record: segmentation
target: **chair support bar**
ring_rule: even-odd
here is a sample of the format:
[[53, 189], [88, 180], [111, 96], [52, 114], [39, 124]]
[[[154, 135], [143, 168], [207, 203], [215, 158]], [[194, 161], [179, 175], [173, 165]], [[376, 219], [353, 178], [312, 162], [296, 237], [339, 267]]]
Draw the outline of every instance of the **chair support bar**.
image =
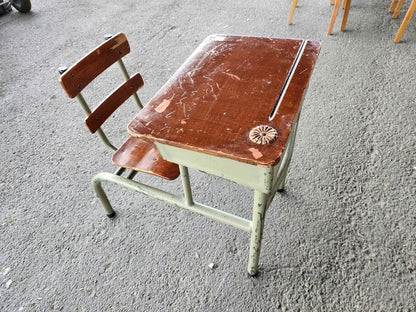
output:
[[[117, 62], [122, 73], [126, 81], [130, 79], [130, 77], [125, 66], [123, 61], [121, 59], [117, 61]], [[140, 99], [137, 94], [138, 93], [134, 93], [133, 96], [133, 97], [135, 101], [141, 110], [143, 107], [143, 105]]]
[[[114, 145], [113, 146], [107, 137], [104, 133], [100, 127], [96, 132], [96, 133], [105, 145], [114, 151], [118, 150], [117, 149]], [[91, 111], [84, 98], [80, 92], [76, 97], [76, 99], [87, 116], [91, 114]]]

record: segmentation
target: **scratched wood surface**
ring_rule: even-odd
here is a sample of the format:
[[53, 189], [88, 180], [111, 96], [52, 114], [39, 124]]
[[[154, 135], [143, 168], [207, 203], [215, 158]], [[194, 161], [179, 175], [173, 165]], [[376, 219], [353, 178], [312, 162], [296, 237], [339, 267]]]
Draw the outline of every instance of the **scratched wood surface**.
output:
[[150, 174], [168, 180], [175, 180], [179, 175], [179, 165], [163, 160], [154, 143], [146, 138], [142, 138], [130, 137], [114, 154], [111, 161], [117, 166]]
[[110, 66], [126, 55], [130, 52], [130, 47], [126, 37], [123, 33], [118, 33], [118, 34], [109, 39], [86, 55], [81, 60], [66, 71], [60, 78], [60, 82], [63, 88], [71, 99], [76, 96], [92, 81], [105, 70]]
[[114, 91], [95, 108], [90, 115], [86, 118], [85, 123], [87, 127], [91, 133], [95, 133], [102, 125], [124, 102], [144, 85], [144, 81], [139, 73], [136, 73], [130, 78], [126, 81]]
[[[211, 35], [203, 42], [141, 111], [128, 126], [128, 131], [132, 136], [143, 137], [166, 144], [239, 161], [259, 166], [268, 167], [276, 165], [280, 159], [314, 66], [320, 49], [320, 42], [308, 41], [282, 102], [274, 118], [269, 118], [303, 40]], [[277, 140], [268, 145], [258, 145], [249, 140], [250, 130], [259, 125], [269, 125], [278, 131]]]

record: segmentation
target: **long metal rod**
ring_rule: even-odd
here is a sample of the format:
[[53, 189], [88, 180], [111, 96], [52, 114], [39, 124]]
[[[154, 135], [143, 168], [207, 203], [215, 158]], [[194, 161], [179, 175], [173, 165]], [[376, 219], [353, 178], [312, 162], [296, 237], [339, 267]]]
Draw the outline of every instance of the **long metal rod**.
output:
[[84, 98], [82, 94], [80, 92], [76, 97], [76, 99], [87, 116], [89, 116], [91, 113], [91, 111]]
[[299, 48], [296, 56], [294, 60], [281, 90], [274, 106], [269, 116], [269, 120], [272, 120], [276, 115], [286, 92], [289, 86], [291, 80], [293, 76], [305, 49], [306, 45], [308, 41], [307, 40], [303, 40], [300, 47]]
[[[96, 133], [106, 146], [115, 151], [118, 149], [113, 145], [112, 144], [104, 133], [100, 127], [96, 132]], [[84, 98], [80, 92], [76, 97], [76, 99], [87, 116], [91, 114], [91, 111]]]
[[180, 172], [184, 193], [185, 203], [189, 206], [193, 205], [193, 199], [192, 194], [190, 181], [189, 176], [188, 168], [184, 166], [180, 165], [179, 166]]
[[258, 265], [261, 247], [261, 243], [262, 239], [264, 224], [265, 214], [268, 195], [261, 192], [255, 190], [254, 196], [251, 237], [250, 242], [250, 247], [248, 267], [248, 273], [252, 276], [256, 275], [258, 270]]
[[[129, 79], [130, 79], [130, 77], [125, 66], [121, 58], [118, 62], [117, 62], [124, 77], [126, 81]], [[143, 107], [143, 105], [140, 99], [137, 94], [138, 93], [134, 93], [133, 95], [134, 99], [141, 110]]]
[[109, 182], [120, 186], [146, 195], [155, 198], [162, 200], [166, 202], [202, 215], [214, 220], [242, 230], [247, 232], [251, 232], [252, 222], [246, 219], [240, 217], [214, 208], [209, 206], [194, 202], [192, 205], [187, 205], [183, 198], [165, 191], [122, 177], [106, 172], [102, 172], [95, 176], [92, 181], [92, 185], [95, 193], [100, 200], [103, 206], [105, 211], [108, 216], [114, 216], [115, 212], [112, 208], [107, 196], [102, 187], [102, 182]]

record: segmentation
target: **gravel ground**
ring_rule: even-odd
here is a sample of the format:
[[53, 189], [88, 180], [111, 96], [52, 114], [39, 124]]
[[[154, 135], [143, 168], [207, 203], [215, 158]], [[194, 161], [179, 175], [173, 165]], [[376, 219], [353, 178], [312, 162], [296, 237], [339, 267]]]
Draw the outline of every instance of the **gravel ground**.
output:
[[[0, 17], [0, 128], [1, 138], [0, 197], [2, 218], [0, 222], [0, 311], [416, 311], [416, 262], [415, 147], [416, 33], [414, 16], [400, 44], [394, 44], [393, 39], [408, 6], [409, 0], [396, 21], [387, 12], [391, 1], [353, 1], [346, 32], [339, 32], [340, 17], [331, 36], [326, 35], [331, 9], [328, 1], [300, 1], [291, 26], [286, 25], [291, 0], [223, 1], [191, 0], [107, 1], [32, 1], [32, 13], [24, 15], [15, 11]], [[65, 95], [58, 82], [57, 67], [71, 64], [101, 42], [105, 33], [125, 32], [133, 51], [124, 59], [130, 72], [141, 72], [146, 84], [139, 94], [146, 103], [204, 38], [212, 33], [315, 39], [322, 41], [322, 49], [305, 101], [285, 193], [276, 196], [267, 214], [259, 277], [250, 279], [246, 274], [249, 237], [243, 232], [131, 192], [109, 186], [109, 195], [119, 216], [113, 221], [106, 218], [90, 187], [91, 176], [100, 171], [113, 171], [109, 151], [83, 127], [83, 116], [76, 103]], [[197, 200], [248, 217], [251, 211], [252, 193], [248, 189], [191, 169], [191, 178]], [[117, 141], [127, 137], [126, 126], [135, 113], [134, 103], [123, 106], [118, 121], [109, 122]], [[173, 192], [180, 192], [180, 181], [166, 182], [154, 178], [138, 177]]]

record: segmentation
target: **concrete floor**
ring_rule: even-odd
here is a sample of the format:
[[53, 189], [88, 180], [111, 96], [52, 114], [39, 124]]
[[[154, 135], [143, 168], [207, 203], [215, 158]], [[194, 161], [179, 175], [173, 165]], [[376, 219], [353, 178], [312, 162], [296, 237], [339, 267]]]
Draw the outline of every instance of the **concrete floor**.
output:
[[[0, 198], [2, 218], [0, 222], [0, 311], [416, 311], [416, 172], [415, 147], [416, 33], [414, 16], [400, 44], [394, 44], [393, 39], [408, 6], [407, 2], [397, 21], [387, 13], [390, 1], [353, 1], [346, 32], [339, 32], [340, 16], [330, 37], [325, 35], [332, 8], [327, 1], [300, 1], [291, 27], [286, 24], [291, 0], [230, 1], [185, 0], [57, 1], [33, 1], [31, 14], [24, 15], [15, 11], [0, 17], [0, 131], [1, 135]], [[285, 194], [275, 196], [267, 215], [262, 249], [260, 275], [256, 278], [247, 278], [248, 234], [131, 192], [109, 187], [109, 195], [119, 216], [113, 221], [106, 218], [90, 187], [90, 179], [99, 171], [113, 171], [109, 152], [83, 126], [83, 116], [76, 103], [65, 95], [58, 82], [57, 67], [71, 64], [101, 42], [105, 33], [125, 32], [133, 50], [125, 60], [130, 72], [141, 72], [146, 84], [139, 94], [146, 103], [204, 38], [213, 33], [316, 39], [322, 41], [322, 50], [306, 96]], [[248, 189], [191, 169], [196, 200], [245, 216], [250, 216], [252, 195]], [[124, 106], [117, 120], [109, 124], [119, 142], [127, 136], [126, 125], [136, 112], [132, 102]], [[170, 183], [153, 178], [138, 177], [168, 190], [180, 192], [180, 180]]]

